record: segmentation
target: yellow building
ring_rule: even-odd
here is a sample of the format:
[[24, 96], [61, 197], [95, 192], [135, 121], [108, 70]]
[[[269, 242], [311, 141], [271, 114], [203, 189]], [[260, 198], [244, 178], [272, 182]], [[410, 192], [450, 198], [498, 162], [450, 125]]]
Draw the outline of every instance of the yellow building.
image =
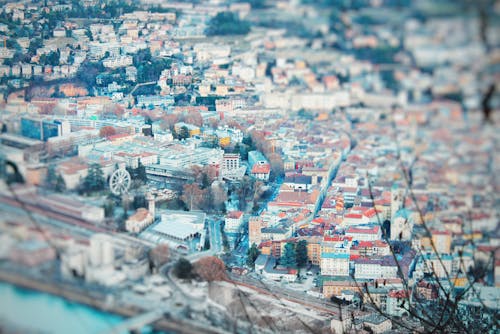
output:
[[228, 136], [223, 136], [225, 137], [220, 137], [219, 140], [219, 144], [221, 147], [225, 147], [229, 145], [230, 145], [231, 141], [231, 138]]

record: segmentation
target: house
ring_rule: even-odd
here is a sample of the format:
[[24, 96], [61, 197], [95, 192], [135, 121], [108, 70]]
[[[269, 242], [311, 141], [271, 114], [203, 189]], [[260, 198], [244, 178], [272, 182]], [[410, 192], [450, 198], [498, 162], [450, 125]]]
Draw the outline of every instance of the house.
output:
[[225, 218], [225, 223], [224, 230], [227, 232], [238, 233], [242, 225], [243, 221], [243, 212], [241, 211], [232, 211], [227, 214]]
[[262, 275], [267, 279], [278, 281], [282, 281], [281, 280], [289, 282], [294, 282], [297, 278], [297, 273], [298, 273], [297, 269], [286, 268], [276, 265], [276, 259], [273, 257], [269, 257], [262, 271]]
[[257, 258], [254, 263], [255, 267], [255, 271], [258, 273], [262, 273], [262, 272], [265, 267], [265, 266], [269, 260], [269, 255], [261, 254], [257, 257]]
[[32, 267], [37, 266], [50, 261], [54, 260], [56, 257], [56, 252], [52, 246], [44, 242], [37, 240], [27, 240], [19, 243], [13, 248], [9, 256], [10, 261], [26, 266]]
[[290, 176], [286, 176], [284, 180], [284, 184], [288, 186], [293, 188], [296, 191], [304, 190], [306, 191], [310, 189], [312, 184], [312, 176], [310, 176], [299, 174], [295, 174]]
[[409, 300], [409, 293], [405, 290], [391, 290], [387, 296], [386, 305], [386, 313], [391, 316], [398, 316], [400, 317], [405, 314], [408, 314]]
[[349, 276], [349, 258], [350, 258], [348, 253], [340, 253], [334, 252], [330, 253], [322, 252], [321, 255], [321, 259], [320, 266], [322, 275], [345, 276]]
[[248, 232], [249, 244], [250, 246], [255, 243], [257, 245], [261, 244], [262, 239], [262, 235], [261, 230], [263, 226], [263, 223], [262, 218], [258, 217], [250, 217], [249, 219], [248, 228]]
[[265, 241], [270, 240], [283, 240], [289, 238], [291, 235], [291, 230], [290, 228], [282, 227], [266, 227], [261, 229], [261, 240]]
[[364, 326], [370, 328], [371, 332], [371, 333], [376, 334], [384, 333], [391, 330], [392, 328], [392, 324], [391, 320], [386, 317], [379, 314], [373, 313], [361, 319], [364, 325]]
[[251, 170], [251, 176], [259, 180], [266, 181], [270, 180], [269, 179], [271, 168], [269, 163], [265, 163], [259, 162], [255, 164], [254, 164]]
[[353, 240], [364, 241], [373, 241], [381, 239], [381, 229], [379, 225], [373, 225], [372, 224], [368, 225], [350, 226], [346, 231], [345, 235], [352, 237]]
[[322, 289], [322, 293], [325, 299], [328, 299], [334, 296], [338, 297], [341, 296], [343, 291], [350, 291], [358, 293], [361, 293], [365, 284], [363, 283], [366, 281], [358, 282], [348, 277], [335, 277], [331, 279], [329, 278], [323, 281]]
[[153, 223], [154, 219], [152, 215], [147, 209], [143, 208], [138, 208], [136, 213], [131, 216], [127, 219], [125, 223], [125, 227], [128, 232], [135, 233], [139, 233], [143, 230], [148, 226]]
[[248, 152], [248, 162], [251, 170], [251, 167], [252, 169], [254, 165], [258, 163], [262, 165], [267, 163], [268, 164], [269, 162], [261, 152], [257, 151], [252, 151]]

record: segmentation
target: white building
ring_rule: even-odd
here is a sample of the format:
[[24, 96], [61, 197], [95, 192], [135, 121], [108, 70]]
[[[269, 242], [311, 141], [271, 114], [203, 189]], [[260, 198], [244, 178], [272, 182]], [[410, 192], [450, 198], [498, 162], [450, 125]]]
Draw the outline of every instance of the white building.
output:
[[225, 223], [224, 230], [227, 232], [239, 232], [240, 229], [243, 223], [243, 212], [239, 211], [232, 211], [227, 214], [225, 218]]
[[125, 223], [125, 227], [128, 232], [134, 233], [138, 233], [145, 229], [148, 226], [153, 223], [154, 219], [151, 213], [147, 209], [143, 208], [138, 208], [136, 213], [131, 216], [127, 219]]
[[349, 253], [333, 252], [331, 253], [322, 253], [321, 255], [320, 266], [322, 275], [345, 276], [349, 276]]

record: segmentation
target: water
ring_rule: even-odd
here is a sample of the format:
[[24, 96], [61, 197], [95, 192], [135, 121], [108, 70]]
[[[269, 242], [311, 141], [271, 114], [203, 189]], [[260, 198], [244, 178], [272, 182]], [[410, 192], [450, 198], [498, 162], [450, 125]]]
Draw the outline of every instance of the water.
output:
[[0, 329], [6, 325], [19, 330], [41, 333], [58, 333], [65, 334], [69, 333], [76, 334], [101, 333], [109, 331], [112, 327], [123, 321], [122, 317], [94, 309], [85, 305], [69, 301], [54, 295], [30, 290], [22, 288], [6, 283], [0, 282]]

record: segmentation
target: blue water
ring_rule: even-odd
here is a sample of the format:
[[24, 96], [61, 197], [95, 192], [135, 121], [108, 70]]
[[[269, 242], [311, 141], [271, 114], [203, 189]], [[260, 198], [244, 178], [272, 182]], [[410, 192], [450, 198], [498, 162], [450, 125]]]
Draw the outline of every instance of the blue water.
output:
[[18, 329], [40, 333], [82, 334], [107, 332], [114, 326], [124, 320], [121, 317], [94, 309], [82, 304], [71, 302], [59, 297], [50, 294], [33, 291], [22, 288], [6, 283], [0, 282], [0, 329], [3, 321], [14, 326]]

